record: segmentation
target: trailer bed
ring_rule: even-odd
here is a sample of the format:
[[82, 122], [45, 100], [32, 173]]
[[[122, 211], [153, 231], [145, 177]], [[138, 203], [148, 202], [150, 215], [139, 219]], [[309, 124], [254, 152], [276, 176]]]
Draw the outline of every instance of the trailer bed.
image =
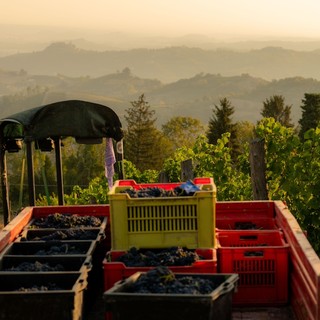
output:
[[232, 318], [234, 320], [267, 320], [271, 319], [276, 320], [291, 320], [296, 319], [292, 311], [291, 307], [287, 306], [285, 307], [277, 307], [255, 308], [235, 308], [233, 309]]
[[[283, 305], [269, 304], [263, 307], [259, 307], [253, 304], [249, 305], [241, 306], [234, 305], [232, 309], [232, 320], [265, 320], [269, 319], [280, 320], [320, 320], [320, 262], [319, 258], [312, 248], [306, 236], [288, 209], [285, 203], [281, 201], [255, 201], [221, 202], [217, 201], [217, 220], [227, 218], [232, 221], [232, 217], [251, 216], [254, 211], [255, 216], [266, 214], [275, 216], [277, 225], [281, 228], [289, 245], [290, 267], [288, 276], [289, 278], [289, 301]], [[7, 225], [0, 232], [0, 251], [13, 242], [34, 215], [46, 215], [50, 212], [70, 212], [87, 213], [91, 211], [92, 215], [102, 214], [109, 218], [109, 205], [91, 205], [89, 206], [63, 206], [41, 207], [29, 207], [25, 208]], [[94, 302], [86, 320], [94, 320], [105, 319], [105, 308], [103, 300], [103, 291]]]
[[[292, 310], [290, 306], [286, 306], [282, 307], [263, 307], [259, 308], [255, 307], [249, 308], [250, 307], [240, 308], [233, 308], [232, 316], [232, 320], [271, 320], [269, 319], [276, 320], [295, 320], [297, 319], [294, 315]], [[90, 312], [85, 320], [105, 320], [105, 306], [103, 301], [102, 294], [101, 294]]]

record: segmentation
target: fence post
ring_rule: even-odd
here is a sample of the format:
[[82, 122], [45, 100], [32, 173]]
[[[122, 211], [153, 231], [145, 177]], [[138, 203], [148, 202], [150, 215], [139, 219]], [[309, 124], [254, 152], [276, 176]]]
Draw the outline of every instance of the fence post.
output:
[[181, 162], [181, 181], [193, 180], [194, 176], [193, 172], [193, 168], [192, 159], [188, 159], [186, 160]]
[[250, 144], [250, 158], [251, 180], [254, 200], [268, 200], [268, 195], [266, 177], [265, 151], [264, 144], [264, 139], [254, 139]]

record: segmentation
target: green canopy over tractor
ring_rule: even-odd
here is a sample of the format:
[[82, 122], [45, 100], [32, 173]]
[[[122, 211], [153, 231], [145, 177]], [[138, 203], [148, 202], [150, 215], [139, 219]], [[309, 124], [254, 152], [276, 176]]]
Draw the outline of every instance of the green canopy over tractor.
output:
[[123, 137], [123, 132], [121, 123], [117, 114], [110, 108], [100, 104], [79, 100], [65, 100], [26, 110], [9, 116], [0, 120], [0, 162], [4, 217], [5, 223], [8, 222], [10, 211], [9, 205], [7, 175], [5, 152], [15, 152], [20, 150], [22, 141], [26, 144], [28, 171], [29, 201], [29, 205], [34, 206], [35, 202], [34, 172], [33, 168], [32, 145], [43, 151], [51, 150], [51, 143], [54, 147], [56, 155], [56, 164], [59, 205], [64, 205], [63, 194], [63, 183], [61, 159], [61, 139], [68, 137], [74, 137], [78, 143], [98, 143], [102, 142], [102, 138], [111, 138], [119, 142]]

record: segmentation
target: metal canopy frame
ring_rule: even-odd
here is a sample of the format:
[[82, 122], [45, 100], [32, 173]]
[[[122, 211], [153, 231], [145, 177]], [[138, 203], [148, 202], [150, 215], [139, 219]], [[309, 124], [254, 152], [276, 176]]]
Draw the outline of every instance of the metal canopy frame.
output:
[[36, 141], [50, 139], [54, 140], [54, 145], [56, 164], [56, 169], [58, 196], [59, 205], [64, 205], [64, 190], [62, 169], [61, 148], [61, 139], [67, 137], [73, 137], [78, 141], [86, 142], [95, 141], [102, 141], [102, 138], [112, 138], [119, 142], [123, 137], [123, 132], [121, 123], [117, 114], [109, 107], [99, 104], [81, 100], [66, 100], [30, 109], [10, 116], [0, 120], [0, 161], [1, 179], [4, 219], [4, 225], [10, 221], [10, 208], [9, 189], [7, 175], [6, 152], [8, 149], [9, 142], [22, 140], [26, 144], [28, 185], [29, 193], [29, 206], [35, 206], [35, 185], [33, 155], [33, 145]]

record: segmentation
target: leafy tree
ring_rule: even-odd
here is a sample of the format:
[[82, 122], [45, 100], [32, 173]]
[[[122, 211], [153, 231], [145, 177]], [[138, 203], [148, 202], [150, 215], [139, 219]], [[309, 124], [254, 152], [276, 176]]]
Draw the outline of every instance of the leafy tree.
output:
[[303, 100], [302, 98], [302, 103], [303, 103], [301, 107], [302, 111], [302, 116], [300, 120], [299, 119], [300, 128], [299, 135], [301, 139], [303, 138], [305, 133], [310, 129], [315, 128], [319, 125], [320, 117], [320, 94], [311, 94], [305, 93], [304, 98]]
[[301, 140], [296, 134], [292, 128], [287, 128], [282, 126], [272, 118], [266, 118], [258, 124], [256, 132], [259, 138], [264, 139], [266, 151], [267, 176], [268, 190], [270, 199], [285, 201], [300, 225], [302, 229], [307, 231], [309, 241], [313, 246], [316, 251], [320, 254], [320, 227], [319, 218], [320, 212], [319, 208], [320, 194], [320, 128], [310, 129], [305, 133], [305, 139]]
[[192, 147], [195, 142], [197, 137], [201, 134], [205, 134], [205, 129], [203, 125], [200, 120], [189, 117], [176, 116], [172, 118], [166, 123], [162, 127], [162, 131], [167, 138], [172, 142], [174, 150], [183, 146]]
[[145, 99], [144, 93], [135, 101], [131, 102], [131, 108], [125, 110], [127, 113], [124, 117], [127, 123], [127, 129], [125, 130], [124, 145], [124, 154], [126, 159], [130, 161], [141, 171], [149, 169], [159, 169], [162, 165], [164, 159], [168, 152], [166, 151], [167, 141], [160, 131], [155, 126], [156, 119], [155, 116], [155, 111], [151, 109], [149, 104]]
[[96, 177], [90, 181], [87, 188], [82, 188], [78, 186], [74, 186], [70, 195], [65, 195], [65, 201], [67, 205], [82, 204], [103, 204], [108, 203], [108, 196], [109, 188], [108, 183], [106, 178], [102, 177]]
[[[210, 144], [208, 143], [205, 135], [200, 135], [192, 148], [183, 147], [176, 150], [172, 156], [165, 161], [164, 165], [164, 169], [171, 181], [180, 181], [181, 173], [181, 162], [188, 159], [192, 159], [194, 174], [196, 176], [213, 177], [217, 188], [218, 199], [222, 201], [233, 200], [247, 200], [252, 199], [252, 194], [249, 170], [244, 173], [239, 170], [233, 163], [231, 156], [231, 149], [227, 146], [230, 138], [230, 133], [225, 133], [217, 142], [216, 144]], [[247, 160], [246, 166], [249, 165]]]
[[56, 172], [54, 164], [52, 163], [52, 159], [54, 155], [53, 153], [45, 153], [40, 151], [38, 152], [34, 152], [34, 158], [35, 174], [36, 194], [47, 193], [51, 193], [56, 191]]
[[266, 99], [263, 103], [263, 108], [261, 112], [261, 114], [264, 118], [268, 118], [272, 117], [282, 125], [288, 127], [293, 127], [293, 125], [291, 121], [291, 110], [292, 106], [286, 105], [285, 104], [285, 100], [283, 96], [281, 95], [273, 95], [270, 99]]
[[237, 146], [239, 146], [239, 151], [240, 153], [244, 153], [247, 146], [245, 146], [249, 143], [254, 139], [255, 135], [255, 125], [252, 123], [248, 121], [240, 121], [236, 123], [236, 133], [237, 131], [236, 139], [237, 143], [236, 141]]
[[207, 133], [207, 137], [210, 144], [216, 144], [223, 134], [229, 132], [230, 134], [230, 138], [228, 142], [228, 146], [232, 149], [233, 158], [235, 158], [239, 152], [237, 142], [237, 135], [236, 124], [232, 120], [232, 115], [234, 114], [235, 110], [230, 101], [226, 98], [222, 98], [220, 101], [220, 106], [215, 105], [215, 109], [213, 109], [213, 114], [209, 121], [208, 129]]
[[72, 191], [73, 186], [77, 185], [82, 187], [86, 187], [93, 178], [98, 177], [103, 177], [105, 169], [104, 162], [105, 144], [79, 144], [74, 141], [74, 139], [70, 139], [64, 142], [64, 147], [62, 148], [63, 160], [63, 170], [65, 189], [66, 194]]

